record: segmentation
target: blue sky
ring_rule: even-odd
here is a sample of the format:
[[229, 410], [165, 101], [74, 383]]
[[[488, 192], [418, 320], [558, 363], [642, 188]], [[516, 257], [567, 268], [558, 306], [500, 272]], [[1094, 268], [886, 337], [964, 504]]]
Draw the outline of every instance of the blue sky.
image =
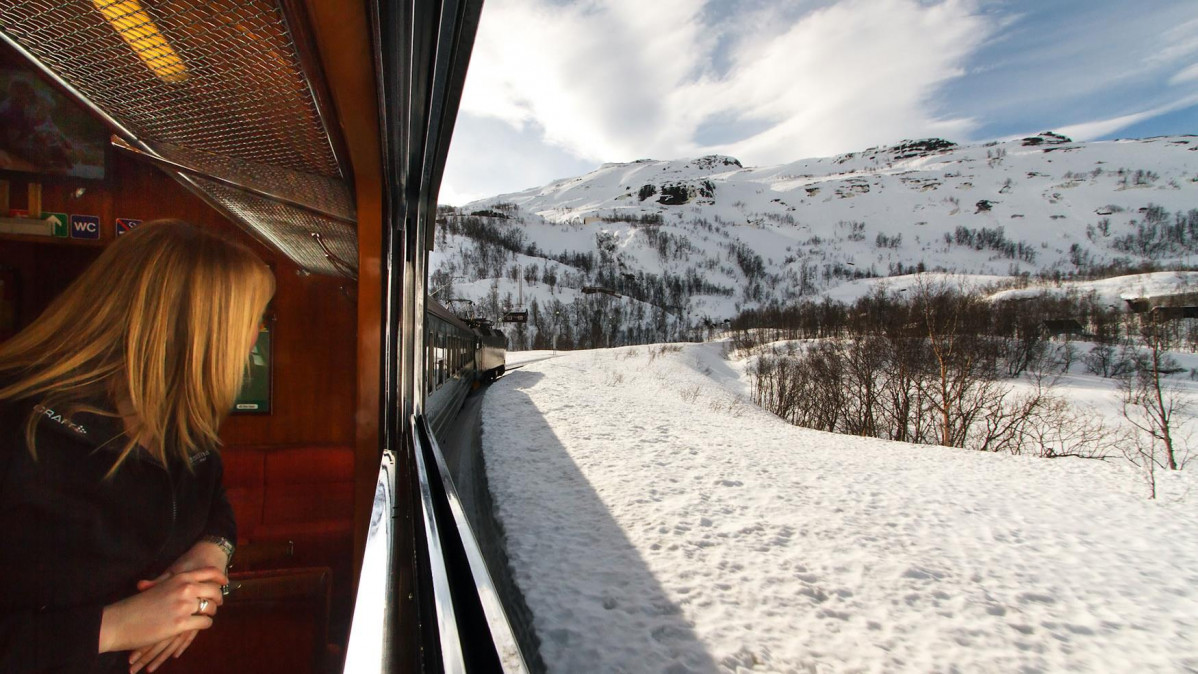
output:
[[486, 0], [439, 201], [452, 204], [523, 189], [589, 171], [606, 162], [676, 158], [718, 153], [734, 155], [746, 165], [760, 166], [853, 151], [910, 138], [937, 136], [967, 144], [1055, 129], [1080, 141], [1198, 132], [1198, 0]]

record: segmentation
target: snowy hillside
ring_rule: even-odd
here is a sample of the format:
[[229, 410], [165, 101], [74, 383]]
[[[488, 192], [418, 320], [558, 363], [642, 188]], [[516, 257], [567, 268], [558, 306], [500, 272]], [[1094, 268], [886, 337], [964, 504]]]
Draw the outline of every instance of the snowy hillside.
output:
[[[580, 295], [585, 287], [605, 287], [622, 297], [603, 305], [604, 321], [614, 306], [627, 326], [635, 315], [643, 330], [665, 329], [662, 339], [681, 337], [705, 320], [722, 321], [744, 308], [828, 294], [849, 281], [929, 270], [992, 276], [1107, 276], [1151, 263], [1165, 269], [1192, 265], [1198, 250], [1198, 137], [1173, 137], [1079, 144], [1050, 132], [1029, 138], [966, 147], [934, 139], [764, 168], [747, 168], [731, 157], [609, 164], [583, 176], [476, 202], [459, 209], [445, 209], [432, 260], [434, 292], [451, 286], [441, 297], [466, 297], [496, 313], [506, 297], [510, 306], [560, 302], [556, 315], [570, 307], [574, 319], [598, 312], [596, 298]], [[616, 334], [588, 345], [608, 345], [638, 341]], [[573, 319], [574, 333], [586, 326]]]
[[[916, 445], [826, 433], [791, 426], [749, 403], [744, 361], [726, 358], [718, 343], [586, 351], [526, 364], [494, 383], [484, 399], [482, 439], [489, 481], [516, 581], [528, 602], [548, 672], [1180, 672], [1198, 669], [1198, 650], [1192, 637], [1198, 612], [1198, 546], [1194, 470], [1168, 472], [1158, 501], [1146, 500], [1144, 482], [1127, 463], [1070, 458], [1046, 459]], [[1069, 399], [1108, 415], [1113, 385], [1108, 379], [1075, 373], [1064, 383]]]

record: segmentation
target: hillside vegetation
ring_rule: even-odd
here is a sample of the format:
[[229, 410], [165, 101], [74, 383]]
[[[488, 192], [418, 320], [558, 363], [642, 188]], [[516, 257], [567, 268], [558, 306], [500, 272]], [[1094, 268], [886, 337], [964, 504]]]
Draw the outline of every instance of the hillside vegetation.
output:
[[[942, 139], [911, 141], [833, 157], [803, 160], [775, 167], [747, 168], [731, 157], [607, 164], [589, 174], [440, 211], [430, 289], [439, 300], [471, 299], [475, 313], [497, 321], [505, 310], [528, 309], [531, 322], [509, 329], [512, 348], [583, 348], [696, 338], [746, 311], [826, 298], [853, 301], [879, 285], [902, 286], [904, 276], [922, 272], [947, 272], [1013, 288], [1164, 270], [1190, 269], [1198, 248], [1198, 138], [1185, 136], [1082, 144], [1048, 132], [1007, 142], [963, 147]], [[1136, 296], [1138, 279], [1125, 280], [1117, 294]]]

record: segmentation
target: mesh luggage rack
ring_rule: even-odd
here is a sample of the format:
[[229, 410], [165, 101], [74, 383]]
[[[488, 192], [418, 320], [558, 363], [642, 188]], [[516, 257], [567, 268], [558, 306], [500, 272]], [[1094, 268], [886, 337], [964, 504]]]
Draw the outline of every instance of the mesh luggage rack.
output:
[[[356, 216], [350, 178], [345, 163], [317, 64], [304, 56], [315, 52], [293, 28], [305, 29], [297, 2], [263, 0], [0, 0], [0, 31], [5, 39], [95, 110], [144, 153], [176, 164], [175, 177], [222, 210], [256, 237], [271, 243], [303, 268], [316, 273], [352, 275], [357, 261]], [[262, 195], [279, 195], [281, 204]]]

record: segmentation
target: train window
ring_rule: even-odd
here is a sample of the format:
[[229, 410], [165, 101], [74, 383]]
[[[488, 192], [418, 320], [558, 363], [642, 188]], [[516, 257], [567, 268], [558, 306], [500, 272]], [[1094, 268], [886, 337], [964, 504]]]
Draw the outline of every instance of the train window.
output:
[[448, 342], [449, 336], [448, 332], [450, 327], [448, 324], [444, 324], [441, 336], [441, 345], [442, 371], [441, 375], [443, 384], [447, 380], [448, 376], [449, 361], [448, 358]]
[[437, 340], [437, 386], [439, 387], [444, 384], [446, 363], [445, 362], [445, 347], [447, 324], [442, 323], [438, 325]]
[[434, 369], [435, 365], [433, 336], [435, 329], [436, 320], [430, 320], [426, 328], [425, 351], [425, 376], [427, 392], [431, 393], [434, 389], [435, 383]]

